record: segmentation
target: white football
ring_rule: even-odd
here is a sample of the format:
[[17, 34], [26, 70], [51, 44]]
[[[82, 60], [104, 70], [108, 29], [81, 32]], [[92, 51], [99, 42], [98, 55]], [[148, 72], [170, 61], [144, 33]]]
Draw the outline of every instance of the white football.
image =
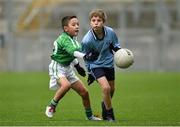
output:
[[129, 51], [131, 50], [124, 48], [123, 48], [119, 49], [119, 50], [115, 52], [114, 57], [114, 61], [117, 67], [122, 68], [127, 68], [131, 66], [134, 62], [134, 56], [132, 52], [133, 51]]

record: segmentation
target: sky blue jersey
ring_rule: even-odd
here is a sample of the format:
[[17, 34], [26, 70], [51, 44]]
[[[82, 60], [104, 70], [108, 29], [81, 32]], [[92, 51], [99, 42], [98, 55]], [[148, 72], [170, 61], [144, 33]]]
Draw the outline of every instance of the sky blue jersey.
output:
[[102, 67], [109, 68], [113, 68], [114, 66], [113, 58], [113, 54], [110, 52], [109, 47], [111, 43], [112, 43], [114, 47], [119, 47], [120, 49], [120, 44], [117, 37], [116, 33], [114, 32], [112, 28], [105, 26], [104, 27], [104, 34], [105, 34], [103, 38], [102, 39], [98, 39], [92, 29], [89, 30], [83, 38], [82, 43], [82, 48], [83, 52], [98, 52], [99, 54], [99, 56], [97, 60], [92, 62], [90, 61], [84, 61], [86, 62], [86, 66], [88, 69], [89, 72], [91, 70], [89, 69]]

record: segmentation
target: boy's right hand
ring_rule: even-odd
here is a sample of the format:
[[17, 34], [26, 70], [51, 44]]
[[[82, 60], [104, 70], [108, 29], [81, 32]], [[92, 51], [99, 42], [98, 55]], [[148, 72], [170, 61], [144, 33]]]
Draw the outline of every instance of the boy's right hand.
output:
[[89, 72], [87, 81], [88, 85], [89, 85], [93, 83], [95, 79], [93, 75], [90, 73]]
[[90, 61], [94, 61], [98, 59], [99, 53], [95, 52], [89, 52], [85, 54], [84, 59], [85, 60]]
[[74, 66], [79, 74], [84, 77], [86, 76], [86, 72], [85, 71], [79, 64], [79, 63], [75, 65]]

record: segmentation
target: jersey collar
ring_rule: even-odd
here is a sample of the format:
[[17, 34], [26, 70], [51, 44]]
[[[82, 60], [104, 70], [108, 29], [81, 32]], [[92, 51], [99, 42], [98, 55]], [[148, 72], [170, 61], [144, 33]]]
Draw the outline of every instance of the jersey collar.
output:
[[[92, 28], [91, 31], [91, 32], [95, 40], [103, 40], [104, 38], [104, 37], [101, 39], [99, 39], [93, 30]], [[104, 28], [103, 26], [104, 35], [105, 37], [107, 32], [105, 26]]]

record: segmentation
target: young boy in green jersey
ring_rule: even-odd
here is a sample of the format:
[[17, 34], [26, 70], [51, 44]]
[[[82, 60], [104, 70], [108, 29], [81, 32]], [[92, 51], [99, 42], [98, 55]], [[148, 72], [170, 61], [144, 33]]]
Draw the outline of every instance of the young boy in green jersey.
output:
[[79, 52], [81, 48], [80, 44], [75, 40], [75, 38], [78, 34], [79, 30], [79, 24], [78, 20], [76, 16], [66, 16], [62, 19], [62, 23], [63, 33], [55, 40], [54, 45], [53, 53], [51, 56], [51, 62], [49, 66], [50, 83], [49, 84], [50, 89], [52, 89], [57, 90], [53, 98], [50, 102], [50, 103], [46, 108], [46, 109], [45, 113], [47, 117], [51, 118], [55, 112], [56, 107], [58, 103], [63, 97], [71, 88], [74, 90], [81, 96], [83, 104], [88, 120], [101, 120], [100, 118], [93, 116], [90, 104], [90, 101], [88, 92], [86, 88], [78, 77], [76, 76], [71, 63], [73, 63], [78, 72], [79, 73], [83, 76], [85, 76], [85, 72], [84, 70], [79, 64], [76, 58], [77, 57], [82, 58], [85, 60], [92, 61], [98, 58], [96, 54], [91, 52], [86, 54]]

